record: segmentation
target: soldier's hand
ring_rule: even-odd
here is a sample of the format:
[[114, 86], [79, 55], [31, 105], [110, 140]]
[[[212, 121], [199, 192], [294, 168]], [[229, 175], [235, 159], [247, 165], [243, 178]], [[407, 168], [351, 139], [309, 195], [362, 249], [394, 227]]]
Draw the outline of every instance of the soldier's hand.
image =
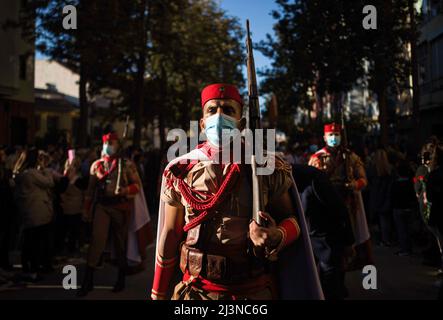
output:
[[352, 180], [354, 181], [347, 182], [345, 183], [345, 187], [349, 190], [356, 190], [357, 188], [357, 184], [356, 180]]
[[255, 220], [250, 222], [249, 229], [249, 235], [251, 240], [256, 247], [276, 247], [280, 243], [281, 239], [281, 234], [278, 230], [274, 219], [267, 213], [263, 212], [259, 212], [260, 217], [266, 222], [267, 227], [263, 227], [258, 225]]
[[127, 195], [128, 193], [128, 188], [126, 187], [120, 187], [115, 191], [117, 191], [116, 194], [122, 196]]

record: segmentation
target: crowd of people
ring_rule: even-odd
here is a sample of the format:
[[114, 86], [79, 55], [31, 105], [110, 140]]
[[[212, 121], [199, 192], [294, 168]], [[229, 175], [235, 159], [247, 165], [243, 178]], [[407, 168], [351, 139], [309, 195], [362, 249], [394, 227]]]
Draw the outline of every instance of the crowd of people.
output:
[[[70, 150], [54, 145], [48, 145], [44, 150], [33, 147], [0, 147], [0, 271], [0, 284], [6, 282], [7, 275], [14, 271], [22, 281], [40, 281], [46, 272], [54, 272], [54, 265], [69, 258], [80, 258], [89, 244], [91, 233], [90, 225], [81, 219], [91, 164], [101, 155], [98, 148]], [[412, 161], [408, 155], [393, 147], [367, 149], [360, 155], [366, 172], [367, 184], [361, 191], [372, 242], [377, 245], [387, 247], [399, 247], [395, 254], [401, 257], [419, 253], [423, 258], [423, 264], [435, 267], [441, 278], [443, 263], [442, 249], [443, 239], [442, 189], [443, 183], [442, 165], [443, 157], [443, 145], [433, 136], [423, 146], [417, 161]], [[150, 213], [157, 213], [162, 170], [165, 165], [165, 158], [159, 150], [146, 152], [139, 148], [128, 147], [125, 156], [132, 160], [142, 181]], [[317, 140], [312, 140], [308, 145], [302, 146], [298, 144], [291, 148], [284, 146], [280, 149], [288, 163], [295, 167], [306, 164], [319, 149]], [[21, 270], [12, 266], [21, 263]], [[14, 256], [18, 251], [20, 256]]]
[[[397, 247], [395, 254], [399, 256], [409, 256], [414, 253], [422, 256], [423, 264], [436, 268], [438, 277], [442, 276], [443, 260], [442, 252], [443, 216], [441, 206], [442, 195], [441, 164], [443, 157], [443, 146], [436, 137], [432, 137], [427, 140], [416, 158], [402, 151], [396, 146], [365, 148], [359, 155], [363, 162], [367, 176], [368, 184], [362, 191], [367, 219], [371, 234], [372, 241], [377, 245], [387, 247]], [[306, 165], [318, 149], [317, 140], [313, 138], [314, 143], [303, 146], [297, 143], [293, 148], [289, 148], [285, 145], [280, 149], [287, 161], [293, 165]], [[442, 281], [438, 280], [437, 285]]]
[[[11, 281], [39, 282], [48, 273], [54, 272], [55, 267], [71, 259], [71, 261], [81, 259], [89, 246], [92, 232], [90, 223], [84, 221], [83, 216], [86, 192], [90, 175], [90, 167], [100, 156], [100, 148], [80, 149], [72, 149], [55, 145], [49, 145], [42, 149], [31, 146], [0, 147], [0, 279], [0, 285]], [[157, 211], [159, 176], [161, 161], [161, 153], [155, 150], [146, 152], [139, 148], [128, 147], [125, 151], [126, 156], [134, 163], [142, 182], [147, 204], [153, 214]]]

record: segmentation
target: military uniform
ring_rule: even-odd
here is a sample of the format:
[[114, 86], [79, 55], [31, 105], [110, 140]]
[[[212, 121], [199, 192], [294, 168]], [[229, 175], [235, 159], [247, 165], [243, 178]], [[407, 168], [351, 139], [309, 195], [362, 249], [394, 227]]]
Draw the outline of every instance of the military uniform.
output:
[[[119, 274], [116, 286], [120, 287], [124, 286], [124, 277], [127, 266], [127, 260], [126, 256], [129, 218], [133, 208], [134, 202], [134, 196], [138, 193], [141, 188], [141, 183], [135, 165], [130, 161], [125, 159], [121, 159], [121, 164], [120, 188], [127, 190], [124, 195], [116, 194], [117, 183], [119, 174], [119, 156], [104, 156], [97, 160], [91, 165], [89, 183], [85, 198], [85, 211], [87, 220], [92, 220], [92, 237], [87, 258], [87, 267], [84, 282], [82, 289], [85, 288], [81, 293], [82, 296], [92, 289], [92, 275], [94, 268], [96, 268], [106, 247], [109, 231], [111, 232], [113, 247], [119, 269]], [[119, 139], [114, 133], [103, 136], [103, 142]]]
[[[370, 246], [370, 236], [365, 214], [361, 191], [367, 184], [367, 180], [364, 165], [359, 156], [349, 150], [345, 150], [341, 147], [337, 147], [333, 148], [326, 146], [312, 155], [309, 161], [309, 165], [324, 171], [329, 177], [336, 190], [345, 202], [347, 207], [354, 235], [358, 257], [353, 263], [355, 267], [360, 267], [364, 265], [373, 263], [372, 250]], [[341, 129], [339, 125], [333, 124], [329, 124], [325, 126], [325, 133], [330, 132], [339, 132]], [[347, 164], [342, 153], [346, 151], [347, 160]], [[353, 187], [351, 188], [347, 185], [352, 181]]]
[[[223, 293], [222, 287], [228, 288], [232, 283], [237, 286], [255, 280], [257, 287], [245, 288], [244, 296], [249, 294], [260, 295], [265, 299], [272, 299], [272, 280], [265, 270], [266, 266], [263, 262], [248, 253], [249, 241], [248, 237], [249, 225], [252, 213], [252, 193], [248, 168], [243, 167], [236, 178], [237, 181], [230, 186], [232, 189], [218, 206], [215, 213], [211, 219], [190, 229], [181, 250], [180, 265], [182, 271], [185, 275], [185, 283], [181, 282], [177, 285], [173, 299], [186, 299], [205, 287], [205, 279], [221, 286], [218, 293], [198, 294], [202, 298], [224, 298], [218, 294]], [[207, 199], [206, 194], [212, 195], [216, 194], [221, 184], [232, 169], [234, 164], [222, 165], [209, 162], [199, 162], [185, 175], [184, 180], [195, 193], [203, 200]], [[280, 158], [275, 173], [269, 176], [264, 176], [263, 187], [265, 196], [264, 203], [268, 204], [288, 190], [291, 184], [289, 168]], [[180, 182], [170, 170], [166, 175], [168, 186], [162, 195], [162, 200], [173, 206], [185, 206], [185, 222], [188, 223], [201, 213], [190, 205], [181, 191]], [[185, 290], [187, 280], [191, 277], [199, 278], [201, 286], [196, 285], [197, 291], [192, 293], [192, 288]], [[296, 225], [295, 218], [289, 215], [273, 218], [279, 222], [288, 218]], [[193, 262], [196, 256], [197, 263]]]
[[123, 160], [123, 167], [121, 181], [121, 186], [133, 188], [129, 196], [120, 196], [115, 194], [118, 173], [117, 166], [118, 159], [111, 160], [102, 158], [94, 162], [91, 167], [90, 174], [90, 180], [87, 195], [90, 199], [95, 198], [95, 207], [93, 221], [93, 228], [91, 245], [88, 254], [87, 262], [89, 266], [96, 267], [101, 255], [105, 248], [108, 236], [108, 230], [111, 230], [114, 245], [119, 267], [126, 268], [126, 243], [128, 228], [128, 220], [133, 204], [132, 196], [139, 190], [140, 182], [138, 177], [136, 168], [130, 160]]
[[[155, 299], [166, 298], [169, 284], [173, 276], [174, 268], [177, 261], [183, 274], [183, 279], [175, 287], [172, 299], [195, 300], [259, 299], [273, 299], [277, 297], [275, 279], [271, 269], [271, 260], [275, 260], [280, 250], [297, 239], [300, 234], [300, 228], [294, 214], [290, 212], [283, 214], [270, 213], [278, 226], [281, 237], [279, 244], [264, 256], [255, 255], [249, 236], [249, 227], [252, 216], [252, 205], [251, 166], [242, 164], [214, 162], [218, 148], [214, 148], [207, 141], [196, 149], [207, 157], [207, 161], [192, 160], [186, 163], [179, 162], [168, 165], [164, 171], [159, 220], [161, 221], [163, 203], [174, 207], [183, 208], [185, 238], [181, 244], [176, 257], [164, 257], [157, 252], [155, 274], [151, 297]], [[266, 212], [292, 185], [291, 168], [283, 159], [276, 156], [274, 174], [262, 176], [264, 201]], [[213, 99], [228, 98], [241, 101], [235, 87], [226, 85], [221, 86], [213, 85], [202, 91], [202, 106], [204, 105], [205, 95], [210, 95]], [[163, 230], [159, 221], [159, 234]]]

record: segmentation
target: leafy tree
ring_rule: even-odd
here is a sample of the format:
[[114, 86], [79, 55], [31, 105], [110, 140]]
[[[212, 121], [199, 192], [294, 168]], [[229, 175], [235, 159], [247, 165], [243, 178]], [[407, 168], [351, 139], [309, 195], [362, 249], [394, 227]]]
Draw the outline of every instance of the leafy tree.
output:
[[411, 73], [411, 66], [407, 51], [407, 44], [415, 37], [411, 32], [411, 26], [409, 23], [409, 0], [393, 0], [389, 1], [377, 0], [372, 3], [377, 9], [378, 15], [378, 29], [364, 32], [365, 38], [364, 47], [365, 51], [365, 58], [369, 63], [368, 77], [370, 90], [376, 93], [379, 107], [379, 121], [381, 128], [381, 143], [385, 145], [388, 143], [389, 125], [389, 116], [388, 99], [390, 95], [394, 95], [409, 87], [409, 76]]
[[[277, 22], [274, 28], [276, 35], [276, 41], [270, 38], [261, 44], [263, 52], [274, 60], [273, 69], [265, 72], [267, 76], [264, 87], [274, 92], [278, 89], [279, 84], [284, 83], [289, 84], [284, 90], [289, 89], [290, 94], [278, 93], [280, 100], [290, 104], [283, 109], [294, 110], [294, 104], [302, 108], [309, 108], [314, 101], [320, 110], [318, 120], [322, 121], [322, 103], [326, 94], [333, 98], [335, 114], [341, 108], [341, 95], [351, 89], [354, 84], [363, 73], [362, 57], [363, 53], [360, 36], [357, 31], [361, 26], [360, 13], [362, 8], [357, 0], [352, 2], [342, 0], [334, 1], [326, 1], [312, 0], [298, 1], [278, 0], [279, 9], [272, 13]], [[279, 95], [283, 94], [283, 98]]]
[[[332, 103], [333, 118], [336, 118], [341, 107], [343, 94], [352, 89], [359, 79], [368, 79], [370, 89], [376, 93], [380, 110], [380, 119], [382, 141], [386, 143], [388, 135], [388, 95], [408, 87], [407, 79], [411, 73], [411, 65], [406, 52], [406, 45], [417, 40], [416, 26], [409, 19], [412, 0], [381, 0], [370, 3], [378, 9], [378, 30], [364, 30], [362, 26], [362, 9], [368, 3], [358, 0], [354, 1], [336, 0], [332, 1], [310, 0], [277, 0], [278, 8], [272, 14], [277, 21], [274, 27], [276, 39], [269, 38], [260, 45], [263, 52], [273, 60], [272, 69], [263, 71], [266, 78], [263, 84], [264, 92], [274, 92], [278, 96], [282, 111], [289, 115], [300, 109], [311, 110], [314, 103], [319, 111], [318, 123], [322, 123], [323, 99], [327, 96]], [[365, 63], [369, 64], [369, 70], [364, 69]]]
[[[199, 109], [199, 94], [203, 86], [212, 82], [231, 82], [243, 87], [244, 82], [241, 68], [243, 61], [243, 31], [236, 18], [228, 17], [214, 0], [175, 0], [171, 1], [147, 0], [31, 0], [27, 5], [28, 17], [24, 17], [22, 23], [30, 22], [29, 15], [38, 23], [34, 34], [32, 24], [28, 23], [27, 29], [35, 38], [37, 49], [53, 60], [60, 62], [80, 75], [80, 87], [79, 92], [81, 116], [78, 142], [82, 145], [87, 145], [87, 124], [89, 113], [88, 97], [101, 93], [105, 89], [116, 89], [120, 96], [113, 108], [109, 113], [110, 118], [120, 116], [124, 113], [131, 113], [135, 122], [134, 145], [140, 145], [143, 125], [157, 118], [160, 123], [161, 139], [164, 143], [164, 127], [181, 125], [186, 127], [189, 120]], [[66, 30], [62, 28], [63, 15], [62, 8], [68, 4], [76, 6], [78, 17], [78, 30]]]

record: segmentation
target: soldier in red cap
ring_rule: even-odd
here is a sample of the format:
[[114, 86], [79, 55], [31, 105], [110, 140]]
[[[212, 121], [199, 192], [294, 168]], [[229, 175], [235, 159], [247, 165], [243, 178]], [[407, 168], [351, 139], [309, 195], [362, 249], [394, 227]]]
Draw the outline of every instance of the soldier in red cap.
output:
[[367, 184], [367, 180], [364, 165], [358, 155], [347, 149], [342, 146], [342, 137], [341, 133], [342, 129], [341, 125], [334, 123], [324, 125], [324, 139], [327, 145], [312, 156], [308, 164], [326, 172], [347, 205], [354, 234], [355, 241], [356, 256], [354, 260], [348, 264], [347, 268], [351, 269], [360, 268], [365, 265], [369, 264], [373, 264], [372, 250], [370, 244], [370, 235], [367, 223], [361, 191]]
[[[213, 84], [202, 90], [201, 101], [203, 115], [199, 125], [207, 137], [207, 141], [185, 155], [170, 162], [164, 171], [160, 203], [155, 273], [151, 294], [152, 299], [167, 299], [169, 287], [174, 278], [175, 267], [178, 263], [184, 277], [175, 287], [172, 299], [195, 300], [270, 299], [278, 298], [276, 276], [271, 271], [271, 261], [282, 261], [281, 256], [290, 248], [298, 253], [298, 257], [309, 267], [307, 271], [290, 263], [284, 265], [292, 268], [289, 273], [300, 276], [295, 285], [285, 289], [292, 290], [297, 286], [303, 294], [296, 297], [307, 299], [320, 299], [322, 295], [315, 269], [312, 251], [305, 241], [309, 239], [304, 222], [300, 224], [289, 190], [293, 185], [290, 168], [281, 158], [275, 157], [275, 170], [271, 175], [263, 176], [264, 199], [266, 212], [260, 212], [261, 217], [268, 222], [266, 226], [259, 226], [252, 218], [251, 166], [241, 163], [229, 162], [221, 163], [216, 160], [232, 140], [226, 139], [223, 133], [245, 128], [245, 120], [242, 116], [243, 108], [242, 99], [236, 87], [228, 84]], [[308, 281], [313, 287], [304, 286]]]
[[127, 266], [126, 252], [127, 248], [128, 226], [129, 217], [134, 203], [133, 199], [141, 188], [141, 182], [135, 166], [128, 160], [122, 159], [121, 171], [119, 170], [120, 144], [117, 134], [112, 132], [107, 134], [102, 137], [103, 144], [102, 157], [91, 164], [89, 184], [85, 199], [85, 206], [83, 217], [84, 221], [92, 221], [92, 237], [87, 258], [87, 265], [81, 289], [78, 293], [79, 296], [86, 296], [93, 288], [93, 275], [107, 242], [109, 230], [111, 230], [112, 240], [119, 270], [116, 284], [113, 289], [114, 293], [121, 291], [125, 288], [125, 274]]

